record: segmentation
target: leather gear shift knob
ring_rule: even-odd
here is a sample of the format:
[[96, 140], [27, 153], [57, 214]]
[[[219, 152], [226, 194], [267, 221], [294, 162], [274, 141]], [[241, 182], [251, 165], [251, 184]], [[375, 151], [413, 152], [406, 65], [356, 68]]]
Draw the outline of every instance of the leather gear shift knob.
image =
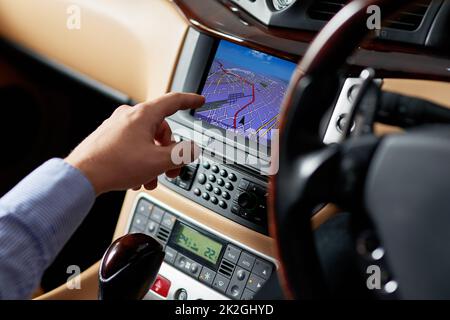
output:
[[161, 244], [153, 238], [147, 235], [140, 233], [128, 234], [116, 240], [109, 246], [102, 259], [99, 272], [99, 300], [139, 300], [143, 298], [149, 290], [155, 280], [165, 255]]

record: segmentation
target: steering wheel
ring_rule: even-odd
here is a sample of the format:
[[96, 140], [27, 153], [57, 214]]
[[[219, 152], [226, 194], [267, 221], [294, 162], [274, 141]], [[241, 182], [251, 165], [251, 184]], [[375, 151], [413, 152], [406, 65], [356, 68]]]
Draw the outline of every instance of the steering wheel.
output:
[[[381, 138], [367, 131], [362, 134], [348, 138], [340, 144], [326, 145], [322, 142], [321, 122], [334, 102], [340, 88], [339, 79], [347, 59], [370, 32], [366, 25], [368, 17], [367, 8], [373, 5], [380, 7], [384, 20], [414, 0], [354, 0], [342, 9], [320, 32], [299, 64], [291, 81], [283, 107], [280, 135], [279, 158], [279, 172], [272, 177], [269, 201], [270, 234], [276, 239], [278, 257], [281, 262], [280, 279], [287, 297], [305, 299], [330, 297], [330, 289], [321, 264], [310, 219], [319, 205], [332, 202], [350, 215], [352, 223], [349, 231], [357, 237], [369, 225], [379, 243], [374, 248], [377, 252], [370, 258], [375, 266], [380, 259], [384, 261], [381, 268], [386, 267], [391, 275], [391, 284], [389, 292], [395, 292], [397, 298], [450, 298], [450, 283], [447, 279], [447, 273], [450, 268], [450, 256], [448, 252], [450, 217], [450, 199], [448, 192], [450, 177], [450, 130], [446, 127], [411, 130], [405, 133]], [[364, 76], [369, 80], [374, 75], [367, 71]]]

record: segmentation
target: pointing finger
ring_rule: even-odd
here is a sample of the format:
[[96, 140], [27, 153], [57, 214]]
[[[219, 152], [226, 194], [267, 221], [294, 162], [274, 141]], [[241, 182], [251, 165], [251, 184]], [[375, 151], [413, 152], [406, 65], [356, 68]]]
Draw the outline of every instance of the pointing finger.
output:
[[155, 100], [143, 103], [138, 105], [148, 111], [147, 114], [153, 118], [157, 117], [161, 120], [176, 113], [177, 111], [182, 110], [197, 108], [203, 105], [205, 101], [204, 97], [200, 95], [191, 93], [169, 93]]

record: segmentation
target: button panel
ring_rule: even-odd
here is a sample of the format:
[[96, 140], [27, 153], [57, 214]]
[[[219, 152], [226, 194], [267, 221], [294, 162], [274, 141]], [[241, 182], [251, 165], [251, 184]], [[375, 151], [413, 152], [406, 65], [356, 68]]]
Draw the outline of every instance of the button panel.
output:
[[244, 268], [248, 270], [252, 270], [255, 261], [255, 257], [252, 255], [246, 253], [242, 253], [239, 259], [238, 264], [239, 266]]
[[267, 234], [267, 182], [260, 179], [241, 170], [237, 167], [215, 162], [206, 158], [202, 158], [201, 165], [196, 164], [195, 169], [192, 169], [196, 176], [192, 178], [191, 189], [181, 188], [176, 180], [164, 178], [159, 178], [163, 184], [194, 201], [222, 215], [256, 231]]
[[[274, 267], [272, 263], [245, 250], [236, 245], [224, 241], [223, 253], [214, 269], [211, 265], [205, 266], [203, 260], [194, 255], [187, 252], [182, 253], [171, 247], [169, 239], [173, 228], [178, 220], [184, 224], [189, 224], [170, 212], [142, 197], [138, 202], [128, 232], [141, 232], [149, 235], [160, 241], [165, 246], [165, 253], [164, 262], [174, 267], [205, 285], [232, 299], [252, 299], [255, 293], [260, 289], [273, 273]], [[159, 282], [152, 287], [152, 291], [164, 297], [168, 293], [164, 292], [170, 285], [167, 279], [158, 278]], [[202, 230], [203, 233], [208, 234], [208, 232]]]

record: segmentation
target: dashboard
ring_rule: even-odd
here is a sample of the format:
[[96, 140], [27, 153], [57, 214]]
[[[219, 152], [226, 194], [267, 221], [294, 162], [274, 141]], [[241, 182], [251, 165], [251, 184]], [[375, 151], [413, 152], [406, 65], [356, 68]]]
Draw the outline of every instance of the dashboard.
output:
[[[0, 31], [3, 37], [50, 65], [114, 95], [124, 102], [149, 100], [169, 91], [197, 92], [206, 96], [206, 104], [197, 111], [181, 111], [167, 119], [177, 140], [194, 140], [203, 150], [200, 160], [183, 168], [179, 177], [173, 179], [160, 175], [158, 188], [153, 191], [128, 191], [118, 220], [114, 238], [130, 232], [142, 232], [153, 236], [165, 246], [166, 256], [158, 278], [145, 299], [251, 299], [256, 297], [265, 283], [276, 277], [279, 266], [274, 241], [268, 234], [267, 203], [269, 176], [278, 169], [276, 156], [280, 108], [292, 74], [309, 43], [324, 25], [347, 1], [232, 0], [162, 1], [136, 0], [132, 4], [118, 0], [77, 1], [84, 13], [83, 28], [75, 32], [59, 27], [63, 19], [58, 15], [71, 1], [41, 0], [43, 10], [32, 8], [21, 1], [0, 1], [0, 13], [9, 12], [0, 22]], [[427, 0], [402, 13], [381, 30], [376, 40], [364, 43], [351, 59], [346, 75], [342, 80], [340, 93], [322, 128], [324, 144], [338, 143], [342, 137], [343, 117], [352, 110], [354, 95], [361, 83], [358, 74], [367, 65], [373, 66], [380, 77], [379, 84], [393, 91], [405, 92], [416, 86], [431, 89], [416, 93], [448, 104], [450, 87], [437, 81], [450, 79], [448, 40], [444, 39], [449, 22], [450, 8], [448, 1]], [[43, 299], [61, 298], [96, 299], [97, 264], [83, 273], [84, 290], [69, 293], [63, 286], [41, 297]], [[312, 217], [313, 225], [319, 225], [324, 217], [334, 214], [337, 208], [324, 206]], [[108, 39], [107, 44], [98, 44], [99, 33]], [[405, 76], [428, 80], [397, 80]], [[404, 19], [413, 15], [413, 21]], [[87, 50], [77, 50], [81, 46]]]
[[[231, 2], [245, 10], [261, 22], [268, 26], [288, 28], [295, 30], [301, 30], [318, 31], [341, 9], [350, 1], [344, 0], [304, 0], [300, 1], [290, 0], [257, 1], [247, 0], [232, 0]], [[397, 16], [390, 18], [376, 36], [377, 39], [383, 40], [396, 41], [418, 45], [422, 45], [426, 47], [441, 48], [447, 46], [444, 33], [440, 33], [448, 24], [446, 17], [448, 14], [448, 2], [440, 0], [422, 0], [401, 11]], [[371, 14], [376, 11], [370, 11]]]

